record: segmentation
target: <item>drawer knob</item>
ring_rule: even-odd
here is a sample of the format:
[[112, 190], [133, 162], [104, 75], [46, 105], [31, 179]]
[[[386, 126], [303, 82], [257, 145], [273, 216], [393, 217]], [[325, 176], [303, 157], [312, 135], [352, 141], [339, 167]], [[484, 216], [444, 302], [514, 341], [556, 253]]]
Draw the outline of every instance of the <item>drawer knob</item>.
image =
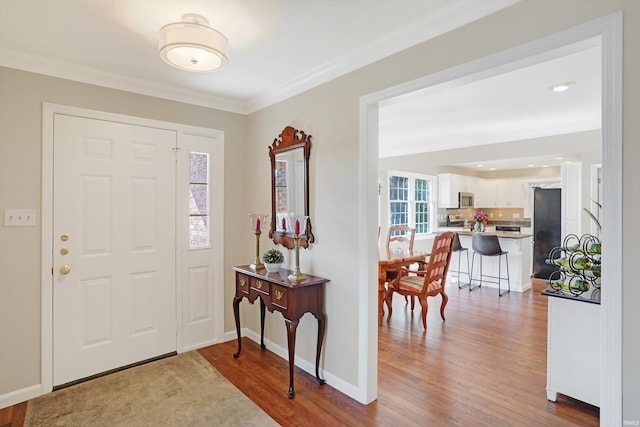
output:
[[282, 291], [278, 290], [276, 290], [275, 293], [276, 300], [280, 301], [281, 299], [282, 301], [283, 295], [284, 295]]
[[241, 287], [246, 287], [246, 280], [244, 279], [240, 279], [240, 283]]
[[256, 283], [257, 290], [258, 289], [262, 289], [263, 287], [263, 282], [258, 280]]

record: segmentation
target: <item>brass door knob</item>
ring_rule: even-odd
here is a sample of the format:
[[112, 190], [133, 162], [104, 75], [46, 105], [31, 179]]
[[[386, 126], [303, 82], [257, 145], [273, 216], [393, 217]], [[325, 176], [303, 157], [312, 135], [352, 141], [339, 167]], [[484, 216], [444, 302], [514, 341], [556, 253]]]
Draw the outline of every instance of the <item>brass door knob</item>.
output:
[[71, 269], [68, 265], [64, 265], [60, 267], [59, 271], [62, 275], [66, 275], [70, 273]]

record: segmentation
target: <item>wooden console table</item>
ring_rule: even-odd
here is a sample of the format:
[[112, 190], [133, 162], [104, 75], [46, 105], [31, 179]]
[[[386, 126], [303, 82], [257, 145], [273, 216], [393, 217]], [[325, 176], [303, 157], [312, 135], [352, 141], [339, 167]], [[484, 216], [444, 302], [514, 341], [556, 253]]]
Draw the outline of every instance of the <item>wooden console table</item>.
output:
[[269, 273], [264, 269], [259, 269], [255, 271], [248, 266], [234, 266], [235, 276], [235, 294], [233, 305], [238, 341], [238, 351], [232, 356], [239, 357], [241, 350], [241, 332], [239, 312], [240, 301], [245, 297], [252, 303], [260, 296], [261, 324], [261, 348], [265, 350], [264, 333], [265, 307], [269, 312], [278, 311], [284, 316], [287, 333], [289, 360], [289, 372], [290, 382], [288, 395], [291, 399], [295, 396], [294, 385], [294, 364], [296, 331], [300, 318], [307, 312], [311, 313], [318, 320], [318, 331], [315, 368], [317, 381], [322, 386], [325, 382], [319, 375], [319, 363], [325, 328], [325, 315], [323, 311], [324, 290], [322, 285], [330, 280], [319, 277], [307, 275], [307, 279], [297, 282], [291, 281], [286, 277], [293, 272], [284, 269], [276, 273]]

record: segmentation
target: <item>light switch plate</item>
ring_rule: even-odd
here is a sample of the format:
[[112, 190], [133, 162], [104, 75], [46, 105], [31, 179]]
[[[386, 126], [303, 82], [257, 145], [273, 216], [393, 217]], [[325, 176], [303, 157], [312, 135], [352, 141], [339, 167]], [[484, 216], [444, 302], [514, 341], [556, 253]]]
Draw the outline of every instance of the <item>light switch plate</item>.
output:
[[4, 227], [27, 227], [36, 226], [35, 217], [36, 213], [35, 209], [4, 209]]

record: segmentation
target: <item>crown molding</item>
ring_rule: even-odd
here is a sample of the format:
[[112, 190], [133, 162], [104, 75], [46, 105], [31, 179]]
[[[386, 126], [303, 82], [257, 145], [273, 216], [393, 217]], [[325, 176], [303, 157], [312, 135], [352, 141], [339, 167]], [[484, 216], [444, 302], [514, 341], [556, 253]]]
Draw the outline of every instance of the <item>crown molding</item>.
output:
[[0, 48], [0, 66], [16, 69], [68, 80], [110, 88], [143, 95], [175, 101], [210, 108], [241, 114], [247, 114], [246, 101], [233, 98], [220, 96], [183, 88], [106, 72], [101, 70], [68, 63], [39, 56], [27, 54]]

